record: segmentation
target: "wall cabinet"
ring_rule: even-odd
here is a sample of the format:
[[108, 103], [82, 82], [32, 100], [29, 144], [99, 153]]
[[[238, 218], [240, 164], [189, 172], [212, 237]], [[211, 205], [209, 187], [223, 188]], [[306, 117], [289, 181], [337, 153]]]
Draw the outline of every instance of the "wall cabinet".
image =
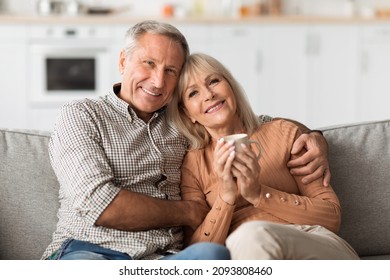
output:
[[358, 85], [355, 118], [359, 121], [390, 119], [390, 81], [389, 77], [390, 71], [390, 26], [387, 25], [363, 26], [361, 32], [361, 46], [359, 54], [360, 61], [359, 70], [359, 75], [357, 81]]
[[273, 116], [281, 116], [287, 118], [291, 118], [305, 123], [306, 110], [306, 59], [304, 50], [305, 42], [306, 27], [301, 25], [276, 25], [259, 27], [257, 32], [262, 35], [256, 37], [256, 43], [258, 58], [256, 94], [253, 100], [256, 105], [254, 110], [260, 114], [267, 114]]
[[27, 106], [26, 100], [28, 92], [26, 82], [28, 74], [26, 70], [27, 50], [26, 37], [26, 27], [17, 25], [2, 25], [0, 28], [0, 84], [1, 89], [0, 100], [0, 127], [11, 128], [26, 128]]
[[356, 121], [355, 112], [357, 97], [357, 92], [358, 46], [359, 48], [358, 36], [359, 28], [354, 25], [317, 25], [308, 27], [306, 35], [307, 86], [306, 121], [305, 123], [312, 127], [320, 127]]

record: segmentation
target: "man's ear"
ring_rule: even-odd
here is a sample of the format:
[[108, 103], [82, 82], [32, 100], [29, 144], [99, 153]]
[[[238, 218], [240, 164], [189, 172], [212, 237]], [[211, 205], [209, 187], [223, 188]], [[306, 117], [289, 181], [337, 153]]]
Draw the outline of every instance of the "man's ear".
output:
[[122, 76], [123, 75], [126, 64], [126, 58], [125, 51], [123, 48], [120, 52], [118, 70], [119, 68], [119, 72]]

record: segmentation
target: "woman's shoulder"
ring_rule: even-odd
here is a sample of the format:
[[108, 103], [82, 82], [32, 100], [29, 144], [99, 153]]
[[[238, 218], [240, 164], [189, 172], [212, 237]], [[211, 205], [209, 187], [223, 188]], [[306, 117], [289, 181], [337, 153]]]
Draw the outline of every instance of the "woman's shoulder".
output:
[[263, 122], [262, 122], [260, 126], [259, 127], [259, 131], [265, 132], [284, 133], [292, 132], [296, 132], [299, 128], [296, 124], [291, 121], [287, 119], [277, 118], [275, 118], [269, 121]]
[[261, 123], [258, 129], [254, 134], [252, 138], [259, 141], [265, 147], [269, 149], [282, 149], [282, 147], [286, 147], [287, 150], [290, 150], [292, 144], [295, 140], [300, 134], [300, 131], [297, 125], [292, 122], [288, 120], [282, 119], [273, 119], [272, 121]]

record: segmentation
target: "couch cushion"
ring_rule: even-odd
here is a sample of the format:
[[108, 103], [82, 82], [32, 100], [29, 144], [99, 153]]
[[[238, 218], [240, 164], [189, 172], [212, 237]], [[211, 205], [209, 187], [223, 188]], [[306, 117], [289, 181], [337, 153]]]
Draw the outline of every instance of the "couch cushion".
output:
[[47, 147], [49, 138], [49, 133], [29, 131], [22, 131], [0, 130], [0, 213], [0, 259], [39, 259], [50, 242], [57, 222], [56, 214], [59, 205], [58, 198], [58, 191], [59, 185], [49, 162]]
[[390, 249], [390, 133], [390, 120], [335, 127], [323, 129], [329, 144], [329, 157], [332, 175], [331, 184], [338, 195], [342, 208], [342, 222], [340, 235], [352, 245], [361, 256], [372, 255], [390, 255]]

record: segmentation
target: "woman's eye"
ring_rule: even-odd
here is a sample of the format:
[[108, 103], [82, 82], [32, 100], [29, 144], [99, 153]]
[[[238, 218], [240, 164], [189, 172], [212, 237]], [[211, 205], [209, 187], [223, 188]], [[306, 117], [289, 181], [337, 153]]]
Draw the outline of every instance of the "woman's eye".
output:
[[188, 97], [190, 98], [195, 96], [195, 95], [199, 92], [195, 90], [190, 92], [189, 91]]
[[217, 78], [213, 78], [215, 79], [211, 79], [209, 83], [209, 85], [212, 85], [218, 83], [220, 80]]

